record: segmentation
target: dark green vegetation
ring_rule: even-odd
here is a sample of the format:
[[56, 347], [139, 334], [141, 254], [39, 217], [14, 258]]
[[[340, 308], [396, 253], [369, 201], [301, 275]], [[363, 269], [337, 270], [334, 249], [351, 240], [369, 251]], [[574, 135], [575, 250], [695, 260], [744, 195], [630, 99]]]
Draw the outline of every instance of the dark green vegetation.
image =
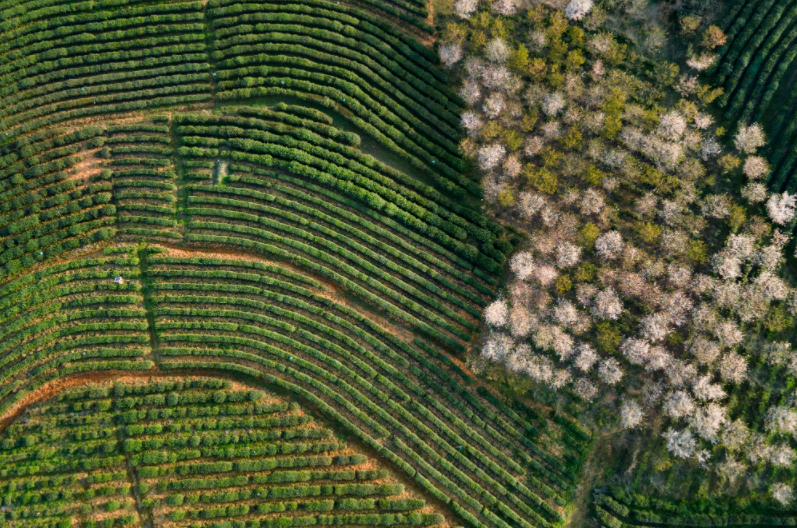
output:
[[620, 528], [632, 526], [696, 526], [711, 527], [715, 526], [732, 527], [761, 526], [797, 526], [797, 519], [793, 512], [785, 512], [773, 508], [770, 501], [758, 501], [747, 498], [738, 498], [728, 497], [721, 499], [681, 501], [667, 501], [640, 494], [631, 495], [620, 487], [613, 487], [608, 490], [599, 490], [595, 496], [595, 504], [596, 516], [602, 526], [610, 528]]
[[735, 0], [731, 4], [727, 15], [720, 25], [727, 35], [727, 43], [718, 49], [719, 59], [710, 71], [715, 72], [714, 84], [724, 88], [725, 93], [718, 101], [726, 119], [743, 122], [760, 122], [768, 134], [769, 148], [768, 158], [772, 167], [768, 182], [772, 192], [786, 191], [793, 195], [797, 189], [797, 111], [797, 29], [797, 5], [787, 0]]
[[107, 383], [69, 390], [30, 408], [0, 436], [0, 484], [4, 507], [0, 518], [5, 526], [69, 527], [106, 528], [126, 526], [184, 526], [202, 524], [219, 528], [231, 526], [251, 528], [322, 525], [404, 525], [423, 526], [442, 523], [443, 517], [426, 509], [424, 500], [409, 496], [389, 474], [302, 412], [298, 404], [286, 401], [218, 379], [172, 379], [144, 384]]

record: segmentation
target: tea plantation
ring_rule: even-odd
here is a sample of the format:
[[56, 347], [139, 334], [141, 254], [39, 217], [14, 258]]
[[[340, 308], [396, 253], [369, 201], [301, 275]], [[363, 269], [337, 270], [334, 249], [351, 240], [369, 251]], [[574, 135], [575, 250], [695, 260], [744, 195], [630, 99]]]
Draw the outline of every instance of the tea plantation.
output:
[[577, 488], [581, 462], [589, 449], [592, 434], [574, 418], [575, 407], [553, 408], [547, 398], [516, 400], [474, 378], [461, 358], [473, 346], [484, 308], [495, 297], [507, 256], [521, 240], [517, 232], [490, 219], [481, 211], [481, 191], [460, 151], [462, 101], [449, 84], [427, 39], [435, 32], [427, 3], [414, 0], [243, 2], [0, 0], [0, 241], [0, 526], [55, 528], [169, 527], [262, 528], [320, 525], [466, 526], [476, 528], [538, 528], [562, 524]]

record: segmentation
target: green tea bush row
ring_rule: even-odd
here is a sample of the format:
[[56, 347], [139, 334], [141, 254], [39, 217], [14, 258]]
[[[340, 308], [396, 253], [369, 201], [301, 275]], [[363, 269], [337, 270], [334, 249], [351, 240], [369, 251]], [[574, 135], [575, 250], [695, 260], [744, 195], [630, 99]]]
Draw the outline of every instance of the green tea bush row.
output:
[[[324, 73], [320, 73], [294, 68], [270, 66], [268, 69], [269, 77], [247, 77], [249, 86], [241, 88], [235, 81], [221, 81], [219, 95], [221, 99], [257, 97], [270, 87], [292, 89], [331, 98], [337, 104], [348, 109], [360, 118], [368, 121], [381, 132], [408, 151], [426, 161], [428, 165], [455, 181], [464, 178], [458, 172], [465, 168], [464, 161], [443, 147], [439, 146], [420, 134], [412, 123], [416, 119], [410, 116], [399, 116], [391, 109], [376, 101], [354, 83]], [[268, 63], [271, 55], [261, 54], [259, 55], [247, 55], [244, 64], [251, 63], [257, 64]], [[260, 50], [244, 50], [236, 48], [230, 49], [231, 53], [241, 53]], [[223, 63], [227, 66], [236, 66], [232, 63]], [[263, 47], [277, 46], [264, 44]]]
[[[496, 271], [499, 267], [497, 257], [502, 263], [504, 256], [499, 252], [495, 255], [488, 256], [482, 253], [474, 246], [455, 240], [440, 229], [420, 221], [415, 217], [395, 207], [389, 207], [389, 203], [377, 194], [347, 181], [357, 177], [351, 171], [321, 160], [301, 151], [267, 143], [261, 143], [250, 140], [240, 140], [232, 139], [229, 144], [237, 150], [231, 152], [231, 158], [240, 161], [246, 161], [279, 168], [300, 176], [308, 177], [319, 182], [334, 185], [344, 191], [352, 193], [374, 209], [391, 214], [413, 229], [433, 239], [445, 244], [472, 262], [476, 263], [489, 271]], [[265, 154], [253, 154], [237, 149], [241, 148], [248, 150], [253, 149], [257, 152], [265, 152]], [[324, 170], [319, 170], [307, 164], [318, 166]], [[214, 150], [209, 150], [207, 154], [212, 154]], [[294, 161], [282, 161], [286, 158]]]
[[[280, 205], [293, 208], [324, 221], [360, 238], [384, 252], [408, 263], [433, 277], [442, 283], [449, 289], [468, 297], [469, 290], [462, 289], [434, 270], [424, 265], [408, 255], [406, 251], [400, 251], [357, 229], [317, 210], [283, 198], [244, 188], [225, 187], [212, 189], [212, 192], [248, 197], [265, 201], [272, 201]], [[439, 288], [426, 279], [411, 275], [409, 277], [434, 293], [470, 312], [476, 317], [477, 310], [449, 293], [447, 289]], [[246, 208], [249, 204], [237, 200], [193, 195], [189, 197], [189, 203], [206, 203]], [[359, 224], [372, 228], [380, 234], [385, 233], [390, 241], [402, 241], [398, 237], [377, 227], [342, 209], [327, 205], [334, 212], [343, 214], [348, 213], [347, 219], [359, 220]], [[192, 191], [206, 191], [200, 187], [192, 187]], [[388, 262], [390, 269], [401, 268]], [[281, 210], [276, 210], [277, 214], [284, 216]], [[473, 296], [477, 300], [483, 302], [481, 298]]]
[[[770, 53], [791, 21], [797, 16], [797, 11], [793, 7], [784, 18], [779, 22], [778, 27], [767, 36], [767, 41], [761, 49], [756, 52], [756, 57], [745, 73], [741, 83], [731, 101], [729, 96], [733, 87], [742, 75], [734, 73], [726, 93], [718, 102], [723, 106], [730, 104], [725, 114], [725, 119], [731, 119], [741, 110], [744, 103], [748, 101], [740, 120], [747, 122], [759, 97], [766, 86], [767, 91], [772, 90], [770, 83], [773, 79], [764, 82], [770, 75], [783, 56], [791, 48], [790, 44], [797, 38], [797, 30], [793, 29], [785, 36], [778, 47]], [[753, 49], [749, 47], [740, 60], [746, 65], [752, 57]], [[756, 80], [755, 89], [748, 99], [747, 95]]]
[[[334, 147], [362, 165], [373, 169], [376, 173], [370, 173], [370, 177], [387, 188], [397, 192], [403, 192], [404, 196], [455, 224], [466, 229], [481, 241], [488, 241], [487, 235], [478, 231], [489, 226], [493, 230], [501, 227], [491, 224], [481, 212], [471, 207], [463, 206], [418, 179], [408, 175], [356, 150], [346, 149], [340, 143], [348, 143], [341, 138], [332, 136], [327, 131], [321, 132], [306, 125], [302, 126], [336, 141], [331, 144], [325, 143], [330, 149]], [[259, 107], [242, 107], [235, 108], [238, 114], [269, 120], [271, 113]], [[289, 131], [297, 137], [310, 142], [314, 136], [304, 133], [299, 135], [297, 131]], [[247, 122], [246, 127], [257, 127], [263, 126], [256, 120]], [[359, 145], [359, 138], [355, 146]], [[231, 118], [227, 116], [225, 121]]]
[[[282, 210], [256, 204], [221, 198], [209, 201], [210, 204], [235, 206], [239, 209], [247, 209], [269, 213], [268, 217], [215, 208], [188, 208], [188, 214], [193, 215], [220, 217], [240, 220], [250, 223], [260, 223], [286, 231], [324, 246], [354, 262], [359, 261], [352, 258], [353, 253], [329, 240], [335, 240], [354, 248], [360, 253], [370, 257], [388, 269], [412, 280], [446, 300], [461, 307], [468, 306], [455, 297], [429, 283], [429, 281], [399, 265], [378, 255], [368, 248], [353, 241], [347, 236], [299, 217], [289, 218], [326, 236], [320, 238], [306, 231], [270, 220], [275, 216], [286, 217], [286, 213]], [[444, 315], [471, 330], [475, 330], [474, 324], [435, 299], [429, 297], [415, 287], [363, 259], [358, 262], [362, 268], [413, 295]], [[188, 203], [205, 202], [203, 198], [191, 196]]]
[[[295, 70], [301, 68], [322, 72], [334, 79], [343, 79], [360, 88], [361, 92], [348, 88], [347, 92], [354, 97], [361, 93], [394, 111], [396, 119], [380, 112], [381, 116], [399, 126], [398, 118], [417, 128], [450, 153], [457, 154], [451, 142], [457, 137], [456, 122], [451, 113], [441, 105], [433, 102], [403, 79], [409, 77], [410, 82], [417, 80], [414, 76], [405, 72], [400, 77], [369, 58], [380, 53], [372, 49], [365, 49], [366, 55], [352, 50], [360, 48], [352, 39], [344, 39], [325, 30], [309, 29], [299, 25], [274, 25], [274, 31], [267, 25], [258, 24], [254, 29], [264, 31], [262, 35], [240, 35], [220, 42], [212, 57], [218, 61], [222, 69], [223, 89], [251, 86], [251, 77], [296, 73], [277, 66], [290, 65]], [[255, 56], [258, 62], [234, 60], [238, 53], [245, 54], [260, 53]], [[425, 124], [412, 109], [419, 113], [422, 106], [429, 112], [426, 116], [431, 126]], [[457, 170], [463, 168], [462, 162], [452, 158], [447, 158]], [[249, 66], [247, 75], [241, 75], [235, 68], [241, 65]], [[329, 40], [340, 42], [345, 45], [331, 44]], [[252, 64], [261, 64], [258, 71]], [[422, 80], [413, 84], [423, 86]], [[324, 41], [309, 37], [323, 37]]]
[[[421, 314], [428, 319], [463, 339], [469, 340], [471, 335], [454, 326], [422, 306], [343, 262], [339, 259], [304, 243], [281, 237], [264, 230], [233, 224], [213, 222], [200, 222], [191, 220], [190, 229], [222, 231], [251, 235], [288, 246], [329, 264], [335, 269], [340, 269], [349, 275], [366, 284], [387, 297], [393, 298], [400, 304], [414, 312]], [[375, 301], [379, 298], [353, 281], [319, 264], [312, 266], [319, 271], [326, 271], [325, 275], [358, 294], [368, 293], [366, 299]], [[384, 307], [405, 320], [425, 329], [426, 325], [387, 301], [379, 300], [377, 304]], [[217, 241], [227, 239], [231, 242], [241, 240], [237, 238], [215, 236], [211, 239], [206, 239], [207, 235], [198, 235], [190, 234], [189, 238], [196, 240]], [[320, 238], [311, 235], [304, 237], [317, 243]], [[252, 241], [256, 248], [272, 247]], [[290, 259], [311, 262], [304, 258], [297, 256]], [[443, 335], [439, 332], [433, 331], [434, 336]], [[283, 254], [288, 252], [284, 250], [276, 250]], [[290, 228], [284, 231], [292, 232]]]
[[[326, 140], [313, 133], [296, 131], [286, 132], [297, 139], [288, 138], [283, 130], [256, 119], [245, 120], [233, 117], [225, 117], [215, 123], [203, 117], [186, 116], [182, 121], [215, 125], [220, 121], [223, 126], [197, 127], [180, 127], [179, 132], [191, 134], [197, 133], [217, 136], [253, 138], [265, 143], [275, 143], [302, 150], [318, 158], [328, 160], [354, 173], [345, 179], [356, 182], [362, 187], [376, 193], [405, 210], [460, 239], [466, 237], [463, 228], [468, 229], [469, 223], [439, 206], [434, 200], [421, 197], [415, 192], [381, 173], [387, 173], [392, 176], [396, 172], [364, 155], [356, 149], [341, 146], [337, 142]], [[478, 235], [480, 231], [472, 230], [474, 235], [482, 241], [492, 241], [491, 234]], [[227, 123], [239, 126], [230, 127]]]

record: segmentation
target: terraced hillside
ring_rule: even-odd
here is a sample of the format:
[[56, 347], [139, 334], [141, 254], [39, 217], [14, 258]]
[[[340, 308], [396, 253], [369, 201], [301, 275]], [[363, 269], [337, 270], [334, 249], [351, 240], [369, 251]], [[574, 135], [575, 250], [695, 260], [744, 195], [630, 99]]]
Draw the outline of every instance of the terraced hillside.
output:
[[[428, 41], [433, 30], [426, 2], [368, 0], [352, 5], [316, 0], [299, 3], [68, 2], [4, 0], [0, 6], [0, 166], [0, 413], [4, 422], [0, 479], [3, 526], [192, 526], [251, 528], [321, 524], [436, 525], [494, 528], [554, 526], [564, 519], [591, 436], [571, 415], [577, 408], [555, 409], [542, 401], [508, 399], [478, 382], [459, 359], [473, 344], [483, 309], [495, 295], [506, 258], [520, 240], [516, 232], [489, 220], [481, 210], [481, 192], [459, 150], [461, 98], [453, 92]], [[117, 377], [124, 381], [61, 392], [64, 386]], [[131, 377], [170, 377], [147, 385], [132, 384]], [[200, 372], [203, 380], [174, 381]], [[325, 421], [322, 428], [299, 408]]]
[[229, 525], [228, 518], [247, 527], [334, 525], [439, 525], [445, 520], [371, 458], [353, 449], [307, 414], [297, 404], [227, 380], [198, 378], [190, 379], [165, 379], [149, 383], [108, 383], [74, 388], [32, 406], [2, 432], [0, 486], [3, 491], [3, 525], [10, 526], [68, 527], [171, 526]]
[[797, 121], [795, 114], [797, 107], [797, 80], [795, 62], [797, 55], [797, 5], [788, 0], [748, 0], [732, 2], [726, 17], [721, 24], [727, 35], [727, 43], [719, 49], [718, 60], [709, 70], [715, 72], [715, 83], [724, 88], [725, 93], [718, 101], [726, 119], [762, 123], [769, 137], [769, 157], [772, 167], [768, 182], [773, 192], [787, 191], [792, 195], [797, 189]]
[[[578, 463], [591, 436], [572, 419], [543, 407], [511, 407], [487, 389], [473, 387], [473, 379], [428, 340], [404, 341], [394, 325], [353, 303], [337, 284], [317, 279], [293, 267], [239, 253], [190, 250], [184, 247], [137, 247], [112, 245], [105, 250], [106, 256], [47, 267], [48, 274], [32, 273], [10, 283], [8, 291], [24, 301], [8, 310], [8, 334], [19, 338], [5, 352], [3, 410], [8, 414], [37, 394], [37, 389], [68, 374], [86, 372], [122, 375], [125, 371], [226, 373], [281, 390], [312, 406], [337, 427], [396, 466], [423, 491], [448, 505], [452, 513], [472, 526], [504, 526], [503, 517], [523, 527], [554, 524], [575, 486]], [[60, 285], [44, 296], [33, 291], [38, 284]], [[44, 318], [41, 324], [30, 324], [36, 314]], [[101, 314], [102, 323], [83, 320]], [[125, 290], [124, 294], [105, 294], [106, 290]], [[68, 308], [85, 305], [85, 312]]]

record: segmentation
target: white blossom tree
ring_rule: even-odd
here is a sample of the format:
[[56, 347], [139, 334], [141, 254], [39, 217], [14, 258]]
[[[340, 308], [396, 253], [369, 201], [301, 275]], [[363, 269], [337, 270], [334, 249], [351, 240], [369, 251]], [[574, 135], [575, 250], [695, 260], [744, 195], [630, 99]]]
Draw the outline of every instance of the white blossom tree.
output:
[[773, 433], [784, 435], [794, 435], [797, 431], [797, 412], [792, 408], [785, 406], [776, 406], [769, 409], [765, 422], [765, 429]]
[[687, 65], [695, 70], [702, 71], [708, 68], [716, 61], [717, 55], [713, 54], [704, 53], [698, 56], [693, 56], [687, 60]]
[[461, 123], [464, 128], [468, 130], [469, 133], [472, 137], [475, 136], [482, 124], [477, 114], [470, 112], [464, 112], [461, 117]]
[[671, 141], [678, 141], [683, 135], [687, 126], [686, 119], [679, 113], [675, 111], [672, 111], [668, 113], [661, 115], [657, 133], [662, 136], [662, 137]]
[[439, 56], [442, 63], [445, 67], [450, 68], [462, 58], [463, 52], [461, 45], [457, 43], [450, 43], [440, 46], [438, 52]]
[[464, 19], [468, 19], [474, 14], [477, 9], [478, 5], [478, 0], [456, 0], [454, 4], [454, 10], [459, 17]]
[[693, 383], [693, 393], [696, 399], [704, 401], [723, 399], [726, 395], [726, 393], [719, 384], [711, 383], [711, 376], [707, 375], [703, 376], [698, 376]]
[[686, 392], [682, 390], [675, 390], [666, 396], [663, 408], [665, 414], [671, 418], [678, 419], [687, 417], [694, 413], [695, 409], [695, 404], [693, 398]]
[[515, 14], [517, 7], [517, 0], [494, 0], [492, 4], [492, 9], [495, 13], [506, 16], [510, 16]]
[[580, 20], [589, 13], [593, 6], [593, 0], [571, 0], [565, 10], [565, 15], [569, 20], [578, 21]]
[[488, 59], [493, 62], [500, 63], [506, 62], [509, 57], [510, 51], [509, 47], [503, 39], [499, 37], [497, 37], [488, 42], [485, 49], [485, 54]]
[[764, 131], [758, 123], [755, 123], [749, 126], [741, 125], [734, 139], [734, 144], [738, 150], [746, 154], [752, 154], [760, 147], [764, 146], [766, 142]]
[[687, 459], [692, 457], [696, 454], [698, 446], [693, 434], [687, 429], [679, 431], [670, 428], [662, 435], [667, 442], [666, 447], [672, 454], [678, 457]]
[[750, 437], [750, 430], [743, 420], [737, 419], [726, 426], [722, 432], [721, 439], [723, 446], [730, 452], [735, 452], [743, 450], [747, 443]]
[[566, 104], [564, 96], [559, 92], [555, 92], [545, 97], [542, 102], [542, 109], [545, 114], [552, 117], [555, 116], [564, 109]]
[[770, 170], [768, 163], [763, 157], [757, 156], [750, 156], [745, 161], [743, 168], [743, 172], [749, 179], [754, 180], [758, 179], [767, 174]]
[[607, 289], [596, 294], [592, 304], [592, 312], [596, 315], [602, 318], [616, 320], [622, 312], [623, 308], [622, 302], [613, 289], [607, 287]]
[[572, 267], [579, 263], [582, 249], [578, 246], [572, 243], [566, 241], [558, 244], [556, 251], [557, 265], [563, 268], [567, 268]]
[[499, 143], [492, 143], [481, 148], [478, 153], [478, 160], [480, 168], [485, 171], [488, 171], [499, 165], [505, 156], [506, 150], [504, 146]]
[[506, 325], [509, 314], [509, 305], [505, 300], [499, 299], [490, 304], [485, 310], [484, 313], [485, 319], [488, 325], [492, 327], [501, 327]]
[[770, 492], [774, 500], [780, 503], [781, 505], [786, 506], [792, 503], [794, 496], [794, 494], [792, 486], [782, 483], [776, 483], [771, 487]]
[[620, 345], [620, 350], [632, 364], [641, 365], [647, 361], [650, 351], [650, 345], [645, 341], [641, 339], [632, 338], [628, 338]]
[[725, 355], [720, 362], [719, 369], [720, 375], [723, 381], [736, 384], [740, 383], [746, 379], [747, 367], [747, 360], [742, 356], [733, 352]]
[[603, 382], [612, 385], [619, 383], [623, 376], [623, 371], [621, 370], [619, 362], [613, 358], [609, 358], [601, 361], [598, 370], [599, 376]]
[[789, 195], [786, 191], [782, 194], [773, 194], [767, 202], [766, 205], [769, 216], [774, 222], [780, 225], [784, 225], [790, 221], [794, 216], [797, 205], [797, 195]]
[[482, 108], [488, 118], [494, 119], [500, 115], [505, 108], [505, 100], [503, 95], [499, 92], [494, 92], [488, 96], [485, 100]]
[[624, 400], [620, 408], [621, 425], [624, 429], [628, 429], [638, 427], [642, 422], [645, 413], [641, 406], [637, 403], [631, 400]]
[[624, 245], [621, 234], [616, 231], [610, 231], [598, 237], [595, 242], [595, 247], [601, 257], [606, 260], [611, 260], [619, 257], [624, 247]]
[[521, 251], [514, 255], [510, 260], [510, 270], [521, 280], [525, 280], [530, 279], [535, 268], [533, 254], [527, 251]]
[[586, 343], [581, 343], [578, 348], [578, 354], [573, 362], [575, 366], [583, 372], [587, 372], [591, 370], [593, 366], [599, 359], [599, 357], [593, 347]]
[[494, 332], [489, 335], [482, 349], [482, 356], [492, 362], [498, 362], [510, 355], [514, 346], [514, 340], [509, 336], [500, 332]]

